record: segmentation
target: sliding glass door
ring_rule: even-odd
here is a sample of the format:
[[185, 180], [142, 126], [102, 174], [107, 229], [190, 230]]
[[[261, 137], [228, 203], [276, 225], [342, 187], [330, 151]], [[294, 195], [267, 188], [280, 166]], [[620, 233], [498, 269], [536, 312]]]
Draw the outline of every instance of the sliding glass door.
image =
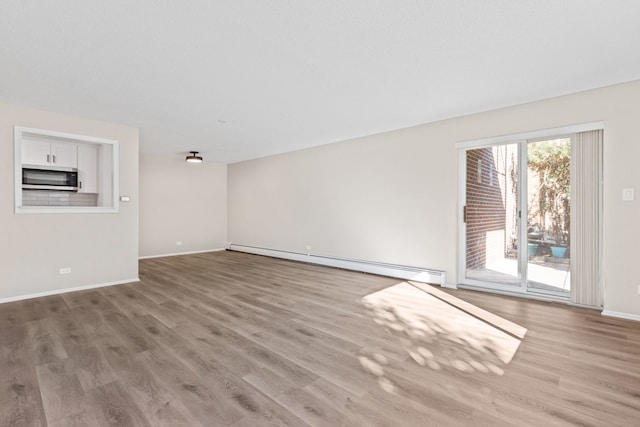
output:
[[522, 141], [470, 148], [461, 150], [462, 189], [461, 193], [462, 211], [460, 228], [462, 253], [460, 271], [463, 284], [516, 292], [535, 292], [569, 296], [569, 274], [570, 238], [569, 234], [570, 194], [570, 137], [531, 141]]

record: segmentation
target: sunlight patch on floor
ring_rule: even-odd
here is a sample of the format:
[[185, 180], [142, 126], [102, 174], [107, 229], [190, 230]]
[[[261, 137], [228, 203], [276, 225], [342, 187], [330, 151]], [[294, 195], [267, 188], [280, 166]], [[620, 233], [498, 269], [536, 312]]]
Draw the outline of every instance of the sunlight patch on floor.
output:
[[[387, 330], [387, 332], [397, 338], [399, 344], [414, 363], [433, 370], [454, 369], [465, 372], [477, 372], [485, 374], [503, 375], [505, 366], [513, 359], [527, 330], [520, 326], [441, 291], [429, 285], [403, 282], [366, 296], [362, 300], [374, 322]], [[359, 357], [359, 362], [364, 370], [378, 377], [380, 386], [387, 391], [392, 392], [394, 386], [384, 376], [385, 365], [390, 362], [375, 354], [370, 357], [366, 356]]]

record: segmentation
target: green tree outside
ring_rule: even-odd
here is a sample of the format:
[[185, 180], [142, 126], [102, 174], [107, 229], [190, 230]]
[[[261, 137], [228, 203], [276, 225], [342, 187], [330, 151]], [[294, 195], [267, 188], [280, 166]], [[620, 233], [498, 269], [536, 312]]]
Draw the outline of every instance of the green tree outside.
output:
[[[557, 245], [563, 244], [569, 245], [570, 213], [570, 143], [568, 139], [559, 139], [532, 143], [528, 147], [528, 167], [537, 174], [539, 183], [537, 199], [537, 206], [540, 217], [540, 228], [551, 235]], [[546, 224], [549, 219], [552, 224]]]

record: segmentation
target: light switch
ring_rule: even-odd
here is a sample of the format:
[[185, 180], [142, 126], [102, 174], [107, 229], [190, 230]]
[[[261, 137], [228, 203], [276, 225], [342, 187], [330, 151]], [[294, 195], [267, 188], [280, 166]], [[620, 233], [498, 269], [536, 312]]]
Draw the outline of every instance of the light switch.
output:
[[130, 202], [130, 197], [128, 196], [121, 196], [120, 199], [120, 201], [125, 202]]
[[627, 189], [623, 189], [623, 192], [622, 197], [623, 201], [633, 201], [634, 199], [634, 188], [625, 188]]

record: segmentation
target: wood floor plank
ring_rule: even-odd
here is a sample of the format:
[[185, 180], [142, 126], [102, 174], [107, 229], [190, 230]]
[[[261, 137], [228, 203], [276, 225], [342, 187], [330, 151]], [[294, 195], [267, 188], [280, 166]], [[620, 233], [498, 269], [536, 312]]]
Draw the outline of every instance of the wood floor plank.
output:
[[86, 420], [88, 401], [79, 379], [75, 372], [75, 366], [71, 360], [67, 359], [39, 365], [36, 368], [38, 380], [40, 386], [44, 409], [49, 424], [63, 423], [66, 420]]
[[117, 375], [109, 365], [95, 343], [89, 340], [83, 332], [88, 323], [100, 321], [101, 312], [88, 308], [70, 309], [64, 320], [57, 318], [49, 324], [59, 338], [66, 353], [68, 361], [72, 366], [85, 392], [98, 386], [107, 384], [118, 379]]
[[178, 355], [179, 360], [187, 367], [198, 375], [200, 380], [207, 385], [210, 391], [216, 394], [218, 405], [226, 407], [228, 412], [235, 417], [239, 410], [242, 414], [240, 418], [246, 418], [265, 421], [270, 425], [290, 425], [293, 419], [293, 426], [297, 420], [273, 402], [268, 400], [254, 389], [250, 387], [240, 378], [236, 375], [234, 368], [230, 369], [213, 354], [205, 357], [206, 352], [196, 351], [200, 348], [196, 344], [193, 349], [188, 347], [180, 336], [153, 319], [149, 316], [144, 318], [147, 330], [154, 329], [153, 334], [155, 339], [162, 345], [164, 349]]
[[196, 320], [178, 325], [173, 330], [194, 345], [202, 347], [206, 351], [216, 355], [216, 360], [230, 368], [238, 375], [243, 375], [263, 368], [267, 368], [299, 387], [303, 386], [317, 379], [316, 375], [287, 359], [259, 345], [242, 335], [222, 327], [216, 326], [206, 321]]
[[96, 425], [167, 426], [449, 426], [470, 425], [501, 426], [633, 426], [640, 417], [640, 323], [605, 317], [592, 310], [462, 290], [448, 290], [390, 278], [235, 252], [215, 252], [140, 261], [140, 282], [4, 304], [0, 305], [0, 426], [92, 426]]
[[0, 342], [0, 426], [46, 426], [46, 417], [40, 392], [41, 392], [35, 369], [35, 362], [30, 347], [27, 330], [24, 325], [14, 325], [15, 330], [12, 334], [5, 332], [4, 337], [11, 336], [11, 342]]
[[91, 390], [88, 394], [89, 408], [95, 416], [98, 426], [114, 426], [112, 425], [139, 427], [151, 427], [152, 423], [144, 416], [141, 405], [137, 405], [132, 399], [132, 395], [117, 381], [103, 385], [101, 385]]
[[217, 390], [211, 388], [209, 384], [185, 365], [180, 359], [172, 357], [170, 353], [163, 350], [155, 350], [142, 353], [136, 357], [149, 368], [155, 377], [166, 387], [172, 390], [195, 417], [203, 422], [207, 420], [213, 425], [229, 425], [243, 418], [244, 413], [226, 399], [225, 395]]

